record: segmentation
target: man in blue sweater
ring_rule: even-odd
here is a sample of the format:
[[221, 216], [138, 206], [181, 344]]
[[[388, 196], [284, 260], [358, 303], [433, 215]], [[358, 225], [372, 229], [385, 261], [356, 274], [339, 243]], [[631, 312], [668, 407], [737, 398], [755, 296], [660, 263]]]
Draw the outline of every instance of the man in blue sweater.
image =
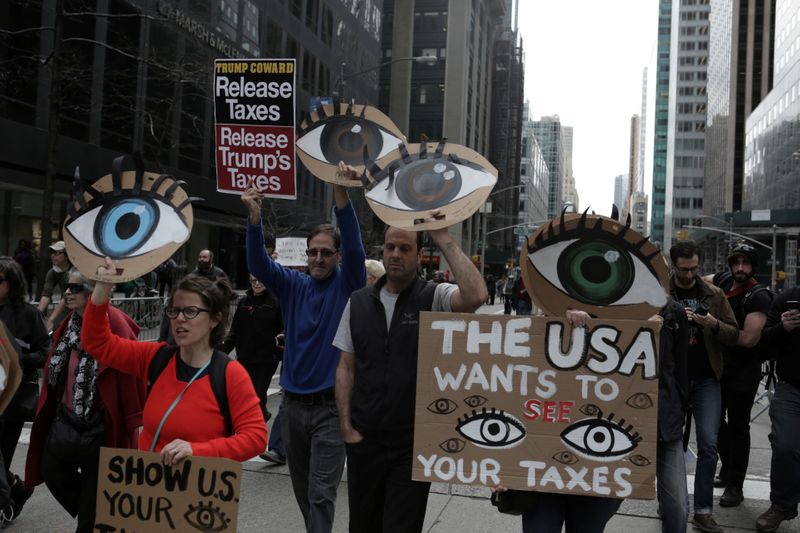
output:
[[281, 383], [284, 390], [281, 421], [293, 489], [308, 532], [330, 532], [333, 524], [337, 488], [343, 472], [345, 448], [340, 431], [333, 388], [340, 351], [332, 344], [343, 310], [352, 292], [364, 286], [366, 278], [365, 255], [357, 219], [345, 187], [334, 186], [335, 213], [341, 233], [341, 247], [339, 233], [331, 224], [314, 227], [307, 239], [308, 274], [285, 269], [271, 259], [265, 249], [261, 218], [262, 194], [252, 186], [241, 197], [249, 213], [247, 235], [247, 261], [250, 272], [275, 293], [280, 301], [285, 328], [285, 345]]

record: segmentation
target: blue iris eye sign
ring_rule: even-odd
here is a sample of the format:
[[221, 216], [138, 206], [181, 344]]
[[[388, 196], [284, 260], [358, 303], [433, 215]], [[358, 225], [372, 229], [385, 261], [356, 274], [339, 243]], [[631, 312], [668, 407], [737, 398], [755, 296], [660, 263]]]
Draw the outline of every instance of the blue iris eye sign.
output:
[[127, 256], [141, 246], [151, 235], [158, 226], [159, 216], [159, 210], [151, 199], [139, 197], [106, 204], [101, 210], [94, 228], [95, 234], [95, 241], [102, 253], [114, 258]]

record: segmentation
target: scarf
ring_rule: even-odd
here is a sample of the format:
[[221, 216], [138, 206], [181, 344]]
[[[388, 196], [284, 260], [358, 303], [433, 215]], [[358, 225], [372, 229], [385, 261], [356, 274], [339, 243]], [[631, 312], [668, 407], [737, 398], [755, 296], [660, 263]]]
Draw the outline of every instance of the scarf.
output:
[[66, 374], [64, 370], [68, 368], [69, 359], [73, 350], [79, 351], [79, 361], [75, 371], [75, 378], [73, 388], [73, 407], [76, 414], [81, 420], [88, 421], [90, 415], [95, 402], [98, 365], [97, 361], [84, 351], [80, 345], [80, 334], [82, 322], [82, 315], [73, 312], [68, 323], [61, 336], [50, 360], [48, 371], [48, 384], [58, 390], [63, 390]]

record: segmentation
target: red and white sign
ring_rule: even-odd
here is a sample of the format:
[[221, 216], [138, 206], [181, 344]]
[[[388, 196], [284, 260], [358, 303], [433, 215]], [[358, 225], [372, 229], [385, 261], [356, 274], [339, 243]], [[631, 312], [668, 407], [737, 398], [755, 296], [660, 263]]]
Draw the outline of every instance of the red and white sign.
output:
[[215, 152], [218, 192], [241, 194], [251, 182], [268, 197], [295, 199], [297, 195], [295, 165], [295, 59], [228, 60], [220, 59], [215, 61], [214, 89], [215, 93]]

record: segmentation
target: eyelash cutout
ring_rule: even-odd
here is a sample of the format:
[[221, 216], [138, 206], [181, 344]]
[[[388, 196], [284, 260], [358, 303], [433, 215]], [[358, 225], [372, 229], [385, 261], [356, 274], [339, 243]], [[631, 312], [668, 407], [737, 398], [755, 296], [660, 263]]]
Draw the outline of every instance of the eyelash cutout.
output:
[[[543, 291], [554, 290], [583, 305], [598, 306], [595, 316], [604, 316], [616, 312], [620, 318], [627, 318], [624, 313], [633, 313], [643, 305], [658, 309], [666, 303], [667, 295], [666, 286], [668, 274], [659, 250], [645, 237], [640, 238], [630, 228], [631, 219], [623, 226], [613, 220], [592, 214], [588, 216], [588, 210], [581, 215], [567, 215], [563, 210], [561, 216], [540, 229], [526, 242], [527, 258], [524, 267], [532, 267], [530, 284], [535, 287], [543, 280], [553, 289], [543, 287]], [[560, 309], [548, 309], [547, 301], [536, 302], [548, 312]], [[554, 304], [566, 307], [577, 306], [562, 300]], [[622, 311], [610, 311], [615, 306]]]
[[[305, 115], [298, 129], [298, 138], [296, 142], [300, 155], [309, 157], [334, 172], [340, 160], [352, 166], [362, 166], [362, 151], [372, 149], [379, 159], [393, 150], [404, 141], [405, 137], [386, 115], [376, 108], [369, 106], [355, 106], [350, 102], [342, 113], [342, 105], [338, 100], [334, 100], [334, 104], [330, 106], [321, 105], [316, 108], [316, 118], [310, 113]], [[330, 115], [327, 106], [332, 110]]]
[[[416, 231], [419, 224], [435, 221], [440, 224], [421, 229], [433, 229], [455, 223], [471, 215], [483, 201], [497, 181], [497, 170], [481, 156], [468, 148], [439, 141], [431, 153], [427, 142], [411, 145], [401, 144], [397, 147], [395, 159], [384, 164], [383, 169], [371, 156], [366, 146], [364, 150], [364, 171], [361, 176], [361, 181], [367, 191], [365, 195], [373, 210], [388, 224]], [[446, 214], [438, 211], [452, 204], [457, 204]], [[387, 162], [395, 153], [394, 151], [381, 159]], [[451, 218], [445, 224], [444, 218]]]
[[[548, 224], [545, 231], [539, 232], [534, 240], [533, 244], [527, 242], [527, 251], [531, 254], [555, 243], [573, 238], [586, 238], [585, 232], [587, 228], [588, 207], [582, 214], [577, 227], [572, 229], [565, 229], [565, 223], [566, 207], [561, 213], [558, 229], [554, 226], [552, 219]], [[596, 233], [596, 236], [601, 237], [612, 235], [615, 243], [619, 241], [628, 244], [628, 251], [634, 254], [641, 260], [654, 276], [658, 279], [658, 274], [650, 263], [655, 258], [661, 253], [650, 241], [648, 237], [644, 237], [635, 244], [626, 243], [625, 236], [630, 229], [633, 222], [629, 213], [625, 224], [618, 233], [614, 234], [603, 228], [603, 218], [597, 218], [593, 227], [588, 229]], [[645, 254], [643, 250], [648, 248], [648, 244], [654, 249], [649, 253]]]
[[[65, 227], [80, 245], [95, 255], [111, 257], [115, 259], [125, 259], [146, 253], [174, 241], [171, 237], [177, 232], [188, 232], [188, 221], [183, 212], [191, 203], [202, 199], [188, 196], [178, 205], [174, 205], [174, 197], [180, 188], [185, 195], [186, 183], [169, 175], [160, 175], [150, 183], [146, 183], [143, 161], [137, 152], [130, 158], [134, 165], [134, 182], [132, 188], [122, 188], [123, 164], [130, 156], [120, 156], [113, 160], [111, 179], [112, 190], [105, 192], [83, 182], [77, 167], [73, 182], [73, 198], [68, 207], [69, 220]], [[162, 193], [158, 192], [165, 184], [169, 185]], [[167, 228], [160, 227], [167, 223]]]

